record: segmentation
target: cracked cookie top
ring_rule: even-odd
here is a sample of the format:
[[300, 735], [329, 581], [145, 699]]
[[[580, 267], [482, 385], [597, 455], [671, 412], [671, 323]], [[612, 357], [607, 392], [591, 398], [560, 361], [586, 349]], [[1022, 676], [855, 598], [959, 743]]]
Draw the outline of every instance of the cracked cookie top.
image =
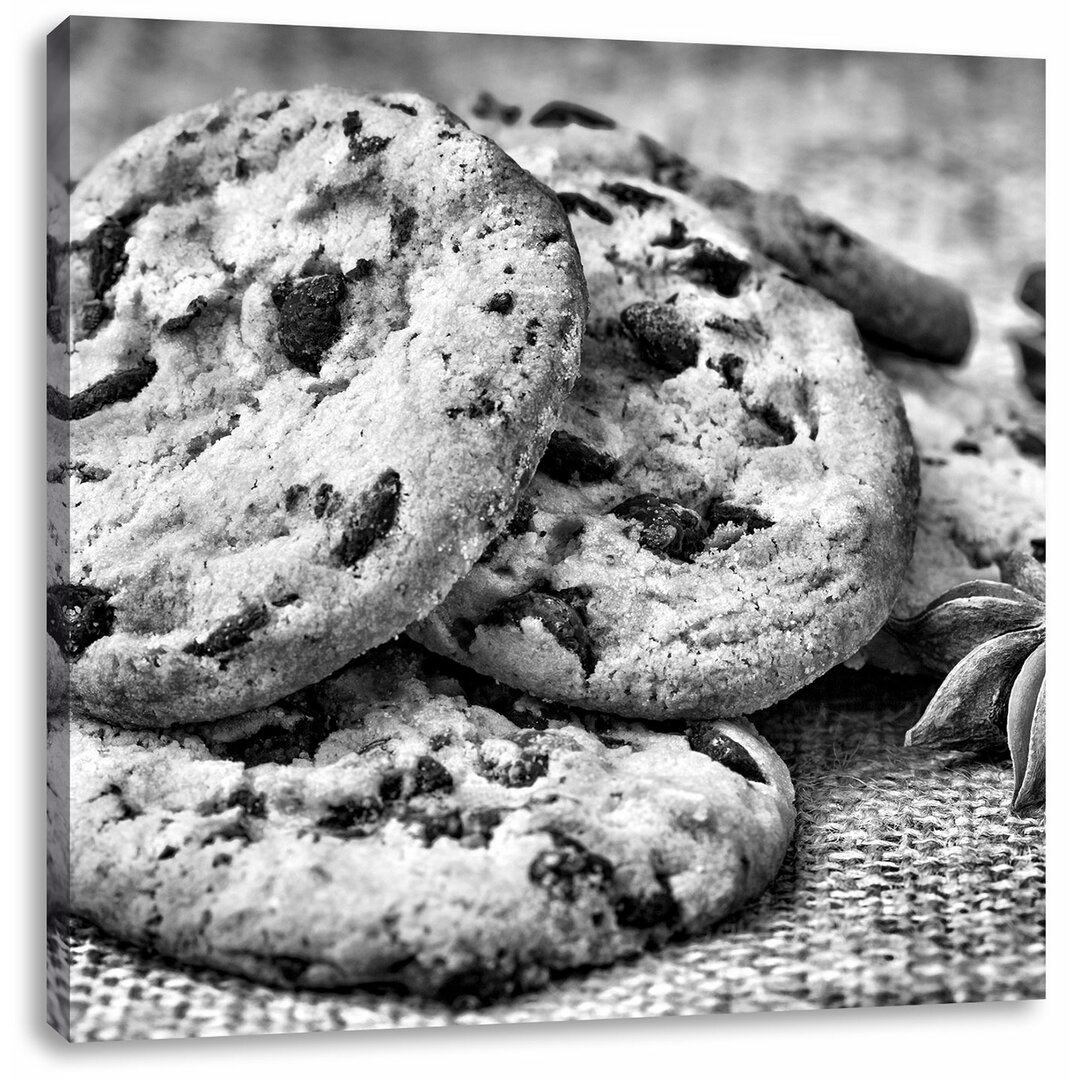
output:
[[509, 528], [433, 613], [409, 632], [436, 651], [542, 697], [632, 716], [671, 719], [740, 714], [778, 701], [855, 652], [882, 626], [900, 587], [913, 542], [919, 468], [896, 389], [868, 363], [850, 315], [748, 247], [726, 221], [688, 197], [637, 176], [562, 157], [557, 146], [535, 138], [509, 152], [556, 192], [570, 216], [585, 268], [591, 301], [580, 377]]
[[378, 648], [329, 679], [268, 708], [220, 722], [159, 732], [128, 730], [75, 717], [70, 725], [72, 900], [74, 910], [122, 937], [170, 956], [281, 985], [331, 988], [386, 983], [453, 1001], [484, 1000], [543, 985], [555, 971], [610, 963], [681, 935], [702, 932], [764, 890], [780, 866], [793, 826], [793, 790], [785, 765], [749, 724], [723, 721], [692, 724], [679, 734], [543, 703], [425, 653], [404, 639]]
[[68, 496], [53, 545], [71, 545], [52, 559], [48, 612], [53, 647], [69, 662], [73, 701], [95, 716], [159, 725], [240, 712], [319, 679], [429, 611], [507, 522], [523, 479], [530, 475], [576, 372], [586, 300], [579, 258], [563, 209], [548, 191], [446, 109], [412, 94], [364, 96], [318, 87], [296, 93], [247, 93], [167, 119], [116, 149], [76, 186], [70, 201], [70, 230], [49, 240], [49, 328], [52, 353], [68, 354], [49, 384], [50, 482]]

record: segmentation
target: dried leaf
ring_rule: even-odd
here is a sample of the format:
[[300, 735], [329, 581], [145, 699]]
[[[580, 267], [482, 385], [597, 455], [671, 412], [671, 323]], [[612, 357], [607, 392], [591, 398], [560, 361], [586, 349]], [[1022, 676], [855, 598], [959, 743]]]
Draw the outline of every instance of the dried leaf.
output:
[[1041, 601], [1045, 601], [1046, 575], [1045, 565], [1029, 554], [1015, 550], [999, 560], [998, 564], [1003, 582], [1016, 587]]
[[[1010, 632], [1039, 625], [1044, 616], [1044, 606], [1012, 585], [993, 593], [975, 592], [957, 595], [959, 590], [951, 590], [911, 619], [890, 621], [887, 628], [927, 669], [943, 673], [950, 671], [977, 646], [991, 639]], [[1001, 585], [995, 582], [977, 582], [968, 585]]]
[[1032, 652], [1023, 665], [1014, 683], [1009, 702], [1007, 722], [1008, 742], [1014, 769], [1013, 811], [1017, 813], [1032, 809], [1044, 802], [1045, 796], [1045, 642]]
[[919, 721], [905, 736], [905, 745], [958, 750], [1006, 750], [1008, 746], [1006, 731], [1009, 699], [1012, 686], [1027, 657], [1045, 640], [1045, 628], [1041, 626], [1000, 635], [978, 646], [964, 657], [947, 675]]

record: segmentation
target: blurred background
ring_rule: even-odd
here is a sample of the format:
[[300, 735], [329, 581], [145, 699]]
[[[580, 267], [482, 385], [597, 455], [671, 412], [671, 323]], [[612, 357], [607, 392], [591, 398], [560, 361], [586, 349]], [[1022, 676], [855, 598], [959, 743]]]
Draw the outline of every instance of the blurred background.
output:
[[972, 295], [983, 336], [997, 346], [982, 360], [997, 376], [1013, 378], [1016, 358], [1002, 343], [1004, 333], [1022, 317], [1012, 297], [1021, 268], [1045, 257], [1045, 61], [1039, 59], [874, 52], [118, 18], [71, 17], [68, 86], [50, 94], [51, 150], [69, 133], [70, 175], [74, 180], [125, 138], [167, 114], [213, 101], [239, 88], [289, 90], [325, 82], [366, 92], [411, 89], [443, 102], [467, 120], [481, 90], [522, 108], [525, 118], [554, 98], [580, 103], [654, 136], [700, 165], [759, 187], [788, 191], [923, 270], [950, 278]]

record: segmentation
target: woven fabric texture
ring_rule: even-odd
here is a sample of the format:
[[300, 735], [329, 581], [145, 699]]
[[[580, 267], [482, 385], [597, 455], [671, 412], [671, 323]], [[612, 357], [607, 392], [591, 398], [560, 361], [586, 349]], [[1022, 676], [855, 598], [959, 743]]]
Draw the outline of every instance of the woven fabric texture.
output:
[[[704, 166], [762, 187], [789, 191], [922, 269], [948, 277], [970, 292], [980, 331], [967, 367], [941, 375], [942, 384], [1012, 395], [1018, 385], [1018, 361], [1006, 335], [1032, 321], [1015, 303], [1014, 288], [1023, 266], [1043, 257], [1045, 240], [1045, 152], [1043, 66], [1035, 61], [563, 40], [254, 27], [84, 19], [72, 47], [71, 138], [73, 176], [146, 123], [228, 92], [234, 87], [298, 87], [318, 81], [379, 89], [416, 88], [463, 112], [482, 88], [530, 110], [555, 97], [580, 102], [651, 133]], [[903, 733], [918, 717], [928, 689], [862, 674], [843, 688], [803, 695], [754, 719], [791, 768], [797, 791], [798, 829], [780, 875], [764, 898], [713, 933], [609, 969], [569, 975], [541, 992], [461, 1015], [423, 1001], [366, 994], [286, 993], [209, 972], [174, 966], [117, 942], [79, 921], [50, 935], [49, 1002], [75, 1041], [541, 1021], [1037, 998], [1044, 996], [1044, 835], [1042, 818], [1018, 819], [1008, 812], [1013, 778], [1009, 766], [903, 747]]]
[[797, 832], [777, 882], [759, 902], [709, 937], [681, 943], [634, 962], [558, 980], [545, 990], [485, 1009], [459, 1013], [411, 998], [350, 994], [286, 993], [230, 977], [163, 963], [156, 957], [126, 948], [80, 921], [73, 926], [70, 941], [70, 1038], [81, 1041], [544, 1021], [1042, 998], [1044, 994], [1045, 871], [1043, 817], [1020, 819], [1009, 812], [1012, 778], [1008, 765], [902, 747], [904, 730], [916, 720], [926, 695], [855, 705], [873, 699], [873, 677], [862, 674], [854, 698], [821, 700], [821, 692], [789, 702], [759, 717], [759, 728], [789, 764], [797, 787]]

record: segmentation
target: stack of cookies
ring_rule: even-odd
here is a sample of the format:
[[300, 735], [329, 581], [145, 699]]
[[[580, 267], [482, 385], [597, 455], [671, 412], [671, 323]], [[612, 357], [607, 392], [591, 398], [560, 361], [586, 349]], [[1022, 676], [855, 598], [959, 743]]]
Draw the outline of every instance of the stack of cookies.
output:
[[865, 334], [949, 364], [962, 359], [973, 331], [964, 297], [788, 199], [700, 176], [683, 160], [589, 110], [554, 102], [531, 118], [482, 96], [470, 124], [418, 95], [315, 90], [245, 94], [161, 121], [109, 155], [71, 191], [53, 190], [49, 237], [50, 757], [54, 905], [163, 955], [279, 985], [327, 988], [389, 985], [451, 1001], [483, 1001], [544, 984], [555, 972], [608, 963], [709, 928], [770, 885], [793, 833], [793, 790], [785, 765], [745, 719], [864, 650], [898, 601], [915, 542], [920, 468], [899, 391], [866, 357]]

